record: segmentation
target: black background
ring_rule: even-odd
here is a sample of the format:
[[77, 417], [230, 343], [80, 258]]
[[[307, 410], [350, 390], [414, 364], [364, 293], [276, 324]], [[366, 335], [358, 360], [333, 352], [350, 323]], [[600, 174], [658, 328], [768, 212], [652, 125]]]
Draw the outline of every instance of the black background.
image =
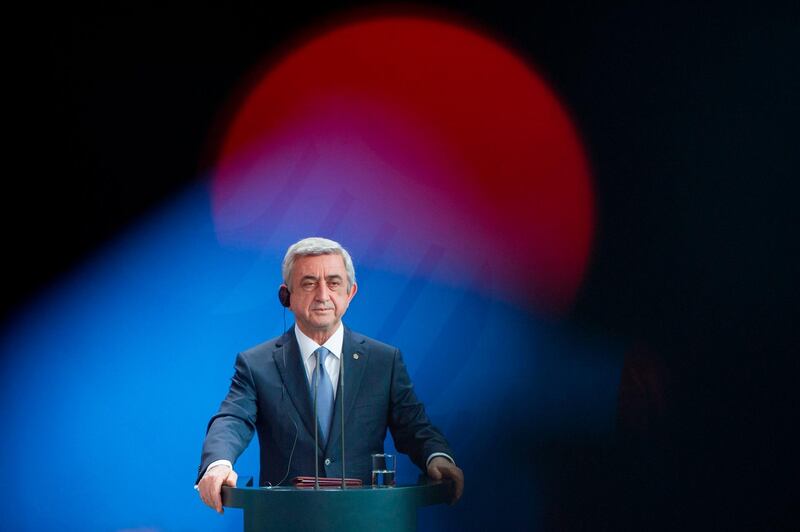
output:
[[[628, 520], [701, 515], [714, 523], [756, 526], [787, 524], [784, 514], [792, 492], [782, 490], [781, 480], [790, 480], [784, 460], [796, 442], [789, 438], [795, 406], [798, 245], [796, 206], [798, 167], [800, 10], [791, 3], [648, 3], [584, 4], [559, 2], [525, 7], [475, 2], [442, 2], [433, 7], [403, 5], [392, 8], [446, 16], [485, 31], [525, 57], [555, 88], [581, 130], [594, 172], [598, 231], [588, 275], [569, 318], [579, 329], [631, 340], [663, 369], [667, 406], [656, 423], [615, 455], [621, 489], [611, 492], [629, 503]], [[126, 226], [198, 177], [209, 154], [222, 108], [253, 69], [336, 17], [388, 9], [350, 3], [313, 7], [299, 2], [281, 6], [252, 2], [215, 9], [118, 9], [106, 12], [72, 10], [28, 12], [10, 17], [6, 63], [8, 155], [3, 180], [4, 318], [84, 260]], [[567, 506], [605, 523], [601, 509], [588, 510], [585, 501], [597, 498], [578, 474]]]

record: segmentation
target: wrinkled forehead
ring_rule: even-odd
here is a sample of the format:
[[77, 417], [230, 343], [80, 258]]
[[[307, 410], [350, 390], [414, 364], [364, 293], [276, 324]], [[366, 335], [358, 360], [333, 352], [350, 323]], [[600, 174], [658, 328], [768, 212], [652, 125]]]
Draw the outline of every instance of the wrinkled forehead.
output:
[[343, 279], [347, 279], [347, 275], [343, 257], [338, 254], [326, 254], [322, 255], [308, 255], [296, 257], [292, 270], [292, 277], [295, 279], [300, 279], [306, 276], [311, 276], [321, 278], [325, 278], [333, 276], [339, 276]]

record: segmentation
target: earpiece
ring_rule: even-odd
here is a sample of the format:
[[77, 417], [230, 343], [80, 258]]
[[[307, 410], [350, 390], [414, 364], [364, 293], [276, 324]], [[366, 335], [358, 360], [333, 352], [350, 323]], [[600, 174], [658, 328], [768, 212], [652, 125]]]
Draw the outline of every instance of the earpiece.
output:
[[290, 308], [290, 293], [288, 289], [285, 285], [281, 285], [278, 292], [278, 298], [283, 307]]

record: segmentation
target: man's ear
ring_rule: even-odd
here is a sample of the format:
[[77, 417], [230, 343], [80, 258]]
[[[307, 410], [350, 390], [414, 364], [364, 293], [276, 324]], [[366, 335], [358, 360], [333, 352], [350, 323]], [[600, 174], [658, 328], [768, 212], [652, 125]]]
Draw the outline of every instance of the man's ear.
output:
[[356, 293], [358, 288], [356, 283], [354, 282], [350, 289], [348, 293], [348, 305], [351, 300], [352, 300]]

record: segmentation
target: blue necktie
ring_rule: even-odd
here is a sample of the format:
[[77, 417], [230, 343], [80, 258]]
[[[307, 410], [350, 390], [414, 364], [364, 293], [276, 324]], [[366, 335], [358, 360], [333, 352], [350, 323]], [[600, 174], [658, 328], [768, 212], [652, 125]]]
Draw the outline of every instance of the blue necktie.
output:
[[317, 359], [317, 366], [313, 372], [311, 389], [312, 397], [312, 402], [318, 376], [319, 378], [319, 384], [317, 390], [317, 408], [318, 420], [320, 427], [320, 440], [324, 446], [326, 444], [332, 417], [334, 400], [332, 383], [325, 369], [325, 360], [330, 351], [324, 347], [320, 347], [315, 352]]

